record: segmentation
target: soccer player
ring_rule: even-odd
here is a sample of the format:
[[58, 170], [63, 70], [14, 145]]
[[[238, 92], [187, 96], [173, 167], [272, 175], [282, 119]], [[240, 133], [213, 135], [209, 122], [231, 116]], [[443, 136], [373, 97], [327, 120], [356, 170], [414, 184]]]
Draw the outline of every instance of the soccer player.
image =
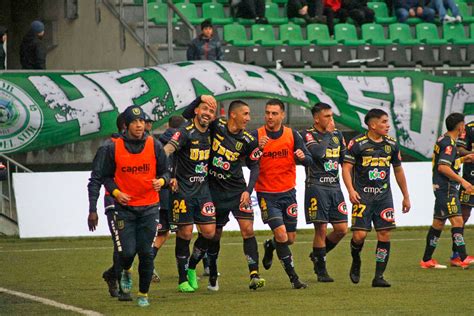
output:
[[157, 225], [159, 221], [159, 190], [169, 182], [168, 161], [161, 143], [145, 132], [145, 115], [140, 106], [130, 106], [122, 113], [127, 127], [125, 132], [118, 138], [107, 144], [105, 151], [97, 151], [102, 155], [98, 158], [105, 187], [115, 198], [115, 208], [113, 224], [115, 228], [114, 233], [114, 238], [120, 257], [120, 262], [123, 270], [121, 274], [120, 287], [124, 293], [130, 293], [132, 286], [131, 268], [135, 257], [138, 253], [139, 261], [139, 289], [137, 302], [140, 307], [149, 306], [148, 293], [153, 271], [153, 251], [152, 246], [157, 230]]
[[[92, 166], [91, 176], [89, 180], [88, 187], [89, 204], [88, 227], [91, 232], [95, 231], [98, 224], [97, 203], [100, 193], [100, 188], [103, 183], [101, 172], [101, 167], [99, 158], [104, 156], [98, 153], [95, 157]], [[108, 287], [109, 293], [112, 297], [120, 297], [121, 300], [131, 300], [131, 295], [119, 292], [118, 283], [122, 269], [121, 268], [119, 260], [119, 254], [116, 245], [114, 241], [113, 262], [111, 267], [104, 272], [102, 276]], [[113, 197], [107, 191], [104, 196], [104, 202], [105, 214], [107, 218], [108, 225], [113, 241], [115, 234], [114, 232], [115, 228], [113, 223], [115, 207], [115, 202]], [[126, 129], [123, 113], [122, 113], [117, 116], [116, 122], [118, 133], [114, 133], [111, 137], [114, 139], [118, 138], [122, 132]], [[97, 151], [105, 151], [108, 143], [112, 141], [111, 139], [107, 139], [103, 145]]]
[[279, 99], [269, 99], [265, 107], [265, 125], [256, 130], [252, 135], [258, 139], [259, 147], [264, 150], [260, 162], [260, 173], [255, 188], [264, 223], [269, 225], [275, 237], [271, 240], [266, 240], [264, 244], [265, 253], [262, 262], [264, 268], [268, 270], [272, 266], [273, 253], [275, 249], [294, 289], [307, 288], [306, 284], [300, 281], [295, 269], [292, 255], [289, 245], [295, 243], [298, 207], [296, 199], [296, 161], [300, 162], [305, 166], [311, 165], [312, 159], [305, 146], [300, 134], [296, 131], [281, 124], [285, 117], [285, 106]]
[[[217, 104], [209, 100], [203, 100], [194, 110], [194, 118], [178, 129], [164, 148], [168, 155], [175, 153], [174, 158], [176, 165], [175, 176], [177, 180], [177, 184], [171, 197], [172, 209], [172, 223], [178, 226], [175, 251], [179, 276], [178, 283], [178, 292], [194, 292], [198, 287], [196, 271], [196, 266], [208, 250], [209, 242], [215, 236], [216, 222], [215, 209], [208, 186], [208, 164], [211, 146], [209, 124], [215, 119]], [[189, 245], [192, 238], [193, 224], [197, 225], [199, 234], [194, 244], [192, 256], [190, 257]]]
[[[306, 168], [305, 209], [306, 222], [314, 224], [315, 232], [313, 243], [313, 250], [310, 254], [318, 282], [333, 282], [326, 269], [326, 254], [334, 248], [345, 235], [347, 231], [347, 210], [339, 181], [339, 166], [343, 161], [346, 150], [345, 142], [342, 133], [336, 129], [331, 106], [324, 103], [316, 103], [311, 110], [314, 122], [313, 127], [303, 132], [303, 139], [314, 163]], [[327, 236], [327, 225], [328, 221], [333, 227], [333, 231]]]
[[[228, 111], [228, 120], [220, 119], [213, 121], [210, 126], [211, 134], [211, 149], [209, 173], [210, 174], [209, 183], [214, 204], [216, 208], [216, 214], [217, 224], [216, 235], [210, 244], [207, 253], [209, 261], [209, 273], [210, 271], [208, 290], [219, 291], [217, 265], [217, 260], [220, 248], [220, 244], [223, 228], [229, 220], [230, 211], [238, 221], [243, 241], [244, 253], [247, 259], [250, 277], [249, 288], [254, 290], [264, 286], [265, 280], [259, 276], [258, 264], [259, 258], [258, 247], [253, 228], [254, 215], [251, 206], [250, 196], [253, 190], [259, 174], [259, 159], [262, 153], [258, 146], [258, 140], [245, 130], [247, 124], [250, 120], [250, 106], [241, 100], [235, 100], [230, 103]], [[185, 118], [189, 117], [201, 100], [198, 98], [182, 113]], [[243, 160], [250, 170], [250, 181], [246, 184], [242, 170]], [[202, 96], [202, 98], [214, 98], [211, 96]]]
[[[465, 125], [465, 132], [459, 136], [457, 143], [458, 152], [460, 156], [465, 156], [474, 153], [474, 121], [473, 121]], [[465, 190], [461, 187], [460, 194], [460, 199], [463, 222], [464, 226], [467, 221], [468, 221], [471, 214], [471, 210], [474, 205], [474, 194], [470, 194]], [[463, 166], [463, 178], [470, 183], [474, 185], [474, 163], [465, 162]], [[454, 266], [459, 266], [460, 259], [459, 255], [453, 248], [453, 255], [451, 259], [452, 263], [450, 264]]]
[[388, 114], [380, 109], [370, 109], [366, 115], [364, 121], [369, 131], [352, 139], [348, 145], [342, 168], [343, 179], [347, 189], [352, 206], [352, 232], [351, 247], [352, 263], [350, 271], [350, 278], [353, 283], [359, 283], [360, 277], [361, 260], [360, 256], [367, 234], [371, 229], [372, 222], [377, 233], [376, 260], [375, 276], [372, 282], [372, 287], [390, 287], [390, 285], [383, 277], [390, 255], [390, 231], [395, 228], [394, 208], [390, 184], [390, 166], [393, 166], [394, 174], [403, 196], [402, 207], [402, 212], [406, 214], [410, 209], [411, 205], [404, 172], [401, 163], [401, 156], [398, 145], [395, 140], [388, 135], [390, 127]]
[[474, 194], [473, 185], [458, 175], [460, 169], [463, 162], [470, 162], [474, 161], [474, 154], [469, 154], [463, 157], [459, 157], [456, 148], [456, 141], [459, 135], [463, 134], [464, 130], [464, 115], [460, 113], [451, 113], [445, 120], [447, 131], [443, 136], [439, 137], [434, 147], [433, 162], [433, 171], [432, 180], [435, 197], [434, 216], [433, 221], [426, 238], [426, 245], [424, 254], [420, 266], [425, 269], [430, 268], [446, 268], [446, 266], [438, 264], [432, 257], [445, 224], [447, 218], [452, 226], [451, 230], [453, 245], [453, 250], [459, 254], [459, 259], [450, 261], [452, 264], [466, 269], [470, 264], [474, 262], [474, 257], [467, 255], [463, 233], [464, 222], [463, 221], [459, 196], [459, 184], [462, 186], [467, 194]]

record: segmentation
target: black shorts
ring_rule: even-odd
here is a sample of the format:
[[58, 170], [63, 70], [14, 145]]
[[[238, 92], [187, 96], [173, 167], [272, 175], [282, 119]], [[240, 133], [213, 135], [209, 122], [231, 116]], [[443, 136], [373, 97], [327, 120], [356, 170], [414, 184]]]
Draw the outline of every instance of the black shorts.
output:
[[469, 194], [463, 189], [461, 189], [460, 194], [460, 201], [461, 205], [464, 205], [474, 207], [474, 194]]
[[164, 233], [170, 230], [170, 220], [169, 222], [170, 215], [170, 211], [171, 210], [162, 208], [160, 209], [159, 222], [158, 229], [158, 233]]
[[314, 185], [307, 185], [305, 191], [305, 215], [307, 224], [314, 223], [346, 223], [348, 220], [348, 215], [346, 203], [345, 203], [343, 194], [340, 188], [318, 186]]
[[368, 203], [362, 200], [360, 204], [354, 204], [352, 208], [352, 223], [351, 230], [354, 231], [360, 230], [367, 231], [371, 231], [371, 224], [373, 221], [373, 225], [376, 231], [382, 230], [393, 229], [396, 227], [395, 222], [395, 212], [393, 206], [393, 201], [391, 198], [380, 201], [371, 201]]
[[461, 205], [459, 197], [459, 192], [456, 190], [451, 190], [450, 192], [444, 191], [438, 191], [434, 192], [435, 196], [434, 219], [444, 220], [450, 217], [457, 216], [462, 216]]
[[212, 199], [214, 203], [216, 210], [216, 223], [218, 227], [224, 227], [229, 220], [229, 215], [232, 211], [233, 216], [237, 219], [254, 220], [254, 214], [251, 205], [247, 208], [240, 209], [240, 199], [243, 192], [227, 191], [220, 191], [216, 189], [211, 189]]
[[214, 224], [216, 221], [216, 216], [215, 207], [212, 201], [211, 195], [208, 189], [203, 189], [198, 195], [191, 197], [187, 196], [180, 192], [171, 194], [172, 212], [172, 216], [171, 223], [175, 225], [208, 224]]
[[269, 226], [273, 230], [282, 225], [285, 225], [287, 232], [296, 232], [297, 223], [298, 207], [296, 199], [296, 190], [293, 189], [289, 191], [281, 193], [265, 193], [257, 192], [257, 198], [261, 211], [262, 221]]

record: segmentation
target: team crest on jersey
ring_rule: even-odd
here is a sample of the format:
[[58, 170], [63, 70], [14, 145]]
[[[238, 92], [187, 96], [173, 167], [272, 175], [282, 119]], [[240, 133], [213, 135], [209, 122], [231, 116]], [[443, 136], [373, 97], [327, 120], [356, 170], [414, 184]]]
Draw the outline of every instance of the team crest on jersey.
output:
[[339, 140], [338, 137], [334, 136], [332, 139], [335, 144], [339, 144]]
[[260, 159], [260, 158], [263, 154], [263, 153], [258, 147], [254, 149], [249, 156], [250, 159], [255, 161]]
[[385, 209], [381, 212], [380, 217], [384, 220], [388, 222], [394, 222], [395, 220], [395, 216], [394, 209], [392, 208], [388, 208], [386, 209]]
[[384, 147], [384, 151], [388, 154], [390, 154], [392, 150], [391, 146], [389, 145], [385, 145]]
[[214, 216], [215, 216], [215, 208], [213, 202], [208, 202], [204, 204], [202, 209], [201, 212], [202, 215], [211, 217]]
[[341, 214], [346, 215], [348, 214], [346, 203], [344, 201], [342, 202], [338, 205], [338, 210]]
[[292, 217], [297, 217], [298, 209], [298, 205], [295, 203], [291, 205], [287, 208], [287, 214]]
[[236, 150], [239, 151], [242, 149], [243, 145], [243, 143], [239, 142], [237, 142], [235, 146]]
[[172, 137], [172, 140], [177, 141], [179, 140], [181, 134], [182, 133], [178, 131], [174, 133]]

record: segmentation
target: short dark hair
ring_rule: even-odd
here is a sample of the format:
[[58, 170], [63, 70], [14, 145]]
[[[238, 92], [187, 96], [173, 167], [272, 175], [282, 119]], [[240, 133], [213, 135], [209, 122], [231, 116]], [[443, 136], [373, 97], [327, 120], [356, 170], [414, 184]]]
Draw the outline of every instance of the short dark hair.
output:
[[387, 112], [384, 112], [386, 111], [379, 109], [376, 108], [369, 110], [365, 116], [364, 121], [367, 127], [371, 119], [376, 118], [378, 119], [385, 115], [386, 116], [388, 116]]
[[248, 106], [248, 104], [241, 100], [235, 100], [230, 103], [228, 111], [228, 115], [232, 112], [233, 112], [239, 108], [243, 106]]
[[465, 116], [464, 114], [456, 112], [454, 112], [447, 116], [447, 117], [445, 120], [446, 127], [448, 131], [453, 131], [459, 123], [464, 122]]
[[178, 116], [174, 115], [176, 116], [171, 116], [168, 121], [168, 124], [170, 128], [178, 128], [184, 123], [185, 119], [181, 116]]
[[212, 28], [213, 26], [211, 20], [212, 19], [208, 19], [204, 20], [201, 24], [201, 30], [204, 30], [202, 29], [210, 27]]
[[272, 105], [276, 105], [280, 107], [282, 111], [285, 111], [285, 107], [284, 103], [280, 100], [275, 98], [272, 98], [267, 101], [265, 106]]
[[322, 110], [326, 110], [331, 109], [331, 106], [329, 104], [321, 102], [317, 102], [311, 109], [311, 112], [313, 116], [318, 113], [322, 111]]

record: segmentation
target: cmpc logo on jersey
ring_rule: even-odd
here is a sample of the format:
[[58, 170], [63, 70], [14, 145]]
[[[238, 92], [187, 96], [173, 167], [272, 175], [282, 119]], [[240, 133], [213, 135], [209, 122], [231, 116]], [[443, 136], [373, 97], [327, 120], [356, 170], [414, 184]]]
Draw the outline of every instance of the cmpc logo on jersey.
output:
[[22, 90], [18, 87], [6, 81], [0, 80], [0, 151], [5, 153], [14, 152], [26, 146], [34, 140], [41, 130], [43, 119], [42, 111], [36, 102], [32, 99]]
[[384, 171], [379, 171], [378, 168], [374, 168], [376, 169], [369, 170], [369, 180], [384, 180], [386, 177], [387, 173]]

